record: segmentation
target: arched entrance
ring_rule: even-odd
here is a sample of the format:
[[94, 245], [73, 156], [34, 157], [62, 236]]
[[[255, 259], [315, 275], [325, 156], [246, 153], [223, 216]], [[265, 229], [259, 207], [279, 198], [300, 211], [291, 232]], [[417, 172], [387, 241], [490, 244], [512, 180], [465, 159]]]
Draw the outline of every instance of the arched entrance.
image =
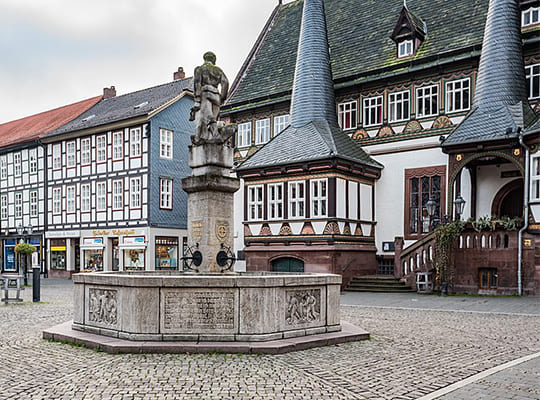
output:
[[499, 217], [505, 216], [512, 217], [523, 217], [523, 179], [516, 179], [502, 187], [496, 195], [492, 204], [492, 215], [495, 215]]
[[282, 257], [271, 261], [272, 267], [272, 271], [277, 272], [304, 272], [304, 262], [298, 259], [290, 257]]

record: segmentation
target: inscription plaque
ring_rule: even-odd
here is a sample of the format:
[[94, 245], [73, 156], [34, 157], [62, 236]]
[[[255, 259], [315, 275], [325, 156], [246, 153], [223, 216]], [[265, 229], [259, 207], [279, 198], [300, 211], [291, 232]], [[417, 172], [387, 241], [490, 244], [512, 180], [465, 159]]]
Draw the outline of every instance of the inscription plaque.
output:
[[169, 332], [177, 332], [182, 333], [196, 331], [213, 330], [234, 330], [235, 320], [234, 316], [235, 306], [235, 295], [234, 291], [192, 290], [194, 291], [170, 291], [164, 292], [163, 305], [163, 329]]

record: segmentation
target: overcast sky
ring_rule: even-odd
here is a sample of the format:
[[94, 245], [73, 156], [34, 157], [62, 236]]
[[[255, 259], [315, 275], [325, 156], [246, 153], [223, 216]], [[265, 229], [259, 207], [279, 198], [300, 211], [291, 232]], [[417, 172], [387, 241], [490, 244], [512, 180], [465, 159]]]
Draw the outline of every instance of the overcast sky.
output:
[[4, 0], [0, 0], [0, 124], [101, 94], [104, 87], [115, 86], [119, 95], [170, 81], [173, 73], [180, 66], [184, 67], [187, 76], [191, 76], [195, 66], [202, 64], [202, 54], [208, 50], [215, 51], [220, 66], [232, 82], [278, 0]]

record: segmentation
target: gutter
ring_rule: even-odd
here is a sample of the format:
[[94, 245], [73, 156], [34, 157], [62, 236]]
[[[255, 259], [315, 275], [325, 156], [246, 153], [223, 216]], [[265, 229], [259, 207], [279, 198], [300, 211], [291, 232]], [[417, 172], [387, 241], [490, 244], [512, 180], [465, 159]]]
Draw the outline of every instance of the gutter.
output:
[[518, 276], [518, 295], [521, 296], [523, 295], [522, 283], [522, 279], [523, 249], [523, 233], [528, 229], [529, 219], [529, 186], [528, 188], [529, 180], [529, 148], [524, 144], [523, 139], [523, 133], [521, 133], [521, 128], [518, 128], [519, 134], [519, 143], [525, 151], [525, 163], [524, 186], [524, 223], [523, 227], [519, 230], [518, 237], [518, 268], [517, 272]]

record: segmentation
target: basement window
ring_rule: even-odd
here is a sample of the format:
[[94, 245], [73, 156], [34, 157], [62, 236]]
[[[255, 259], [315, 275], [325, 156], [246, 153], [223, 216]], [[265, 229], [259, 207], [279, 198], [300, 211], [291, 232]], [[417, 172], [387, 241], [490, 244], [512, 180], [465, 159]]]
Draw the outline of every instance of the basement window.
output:
[[498, 276], [496, 268], [479, 268], [479, 285], [480, 289], [496, 289], [497, 287]]

